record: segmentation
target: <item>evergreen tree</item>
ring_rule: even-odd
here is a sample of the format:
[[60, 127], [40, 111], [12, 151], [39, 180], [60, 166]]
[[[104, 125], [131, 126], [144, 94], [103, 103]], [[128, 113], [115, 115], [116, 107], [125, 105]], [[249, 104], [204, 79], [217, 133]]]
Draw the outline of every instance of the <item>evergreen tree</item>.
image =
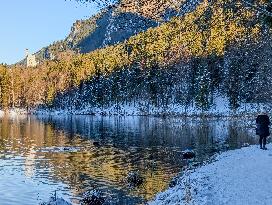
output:
[[199, 64], [195, 85], [196, 89], [196, 95], [195, 97], [196, 105], [204, 111], [208, 110], [211, 107], [212, 103], [211, 98], [212, 100], [211, 87], [211, 74], [210, 74], [207, 62], [202, 62], [204, 63]]

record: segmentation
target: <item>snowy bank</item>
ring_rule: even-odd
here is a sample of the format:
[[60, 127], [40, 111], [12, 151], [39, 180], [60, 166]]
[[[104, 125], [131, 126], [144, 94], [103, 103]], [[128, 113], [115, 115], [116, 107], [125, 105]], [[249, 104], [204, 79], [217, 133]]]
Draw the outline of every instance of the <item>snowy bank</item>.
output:
[[174, 187], [169, 189], [164, 192], [157, 195], [153, 201], [148, 204], [153, 205], [176, 205], [174, 204], [183, 205], [183, 204], [190, 205], [246, 205], [267, 205], [272, 204], [272, 145], [268, 144], [268, 150], [262, 150], [256, 145], [236, 150], [225, 152], [215, 157], [212, 163], [200, 167], [195, 170], [187, 171], [178, 180], [178, 184]]
[[[81, 107], [76, 107], [72, 105], [68, 105], [61, 108], [51, 108], [44, 106], [39, 106], [28, 109], [20, 108], [15, 108], [7, 110], [6, 113], [12, 116], [19, 115], [25, 115], [29, 114], [40, 115], [86, 115], [107, 116], [111, 116], [115, 115], [120, 116], [160, 116], [195, 117], [218, 117], [249, 116], [255, 116], [263, 107], [267, 112], [272, 113], [272, 104], [266, 103], [267, 104], [242, 103], [238, 109], [234, 110], [230, 109], [229, 104], [227, 97], [218, 96], [214, 98], [214, 103], [209, 109], [205, 111], [201, 109], [194, 103], [187, 105], [182, 105], [178, 103], [170, 103], [166, 106], [155, 106], [146, 101], [121, 103], [108, 106], [97, 107], [82, 103]], [[0, 110], [0, 116], [4, 114], [4, 112]]]
[[268, 105], [254, 104], [242, 104], [238, 109], [234, 111], [229, 108], [228, 104], [225, 99], [217, 98], [216, 104], [208, 110], [204, 111], [198, 108], [194, 105], [188, 106], [184, 106], [177, 104], [170, 104], [167, 106], [161, 107], [159, 106], [157, 107], [145, 102], [130, 103], [126, 104], [115, 105], [107, 107], [99, 107], [83, 106], [79, 108], [76, 108], [72, 106], [61, 109], [53, 108], [39, 108], [31, 110], [31, 114], [42, 115], [86, 115], [107, 116], [111, 116], [115, 115], [122, 116], [174, 116], [197, 117], [201, 116], [212, 117], [217, 117], [244, 116], [255, 116], [259, 111], [261, 107], [265, 107], [266, 112], [272, 112], [272, 106]]

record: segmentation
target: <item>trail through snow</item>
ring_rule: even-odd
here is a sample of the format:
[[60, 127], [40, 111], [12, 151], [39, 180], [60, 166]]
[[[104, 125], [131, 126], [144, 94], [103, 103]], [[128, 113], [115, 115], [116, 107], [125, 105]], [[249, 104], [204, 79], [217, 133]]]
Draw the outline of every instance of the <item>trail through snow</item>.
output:
[[179, 180], [178, 185], [164, 192], [157, 195], [153, 202], [148, 203], [154, 205], [172, 204], [205, 205], [272, 205], [272, 144], [267, 145], [268, 150], [262, 150], [256, 145], [236, 150], [229, 151], [215, 157], [215, 161], [198, 168], [193, 171], [187, 171]]

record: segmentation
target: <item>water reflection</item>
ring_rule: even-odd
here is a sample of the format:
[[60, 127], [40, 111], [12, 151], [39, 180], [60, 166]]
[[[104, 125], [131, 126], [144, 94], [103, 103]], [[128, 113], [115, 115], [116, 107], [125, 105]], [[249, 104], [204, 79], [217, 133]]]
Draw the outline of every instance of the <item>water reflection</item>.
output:
[[[1, 181], [0, 188], [0, 205], [7, 200], [13, 200], [11, 204], [34, 204], [39, 201], [48, 199], [49, 195], [57, 188], [58, 194], [72, 201], [76, 204], [84, 192], [91, 189], [100, 189], [110, 197], [110, 204], [140, 204], [150, 199], [157, 193], [167, 188], [170, 180], [180, 171], [183, 164], [181, 155], [181, 151], [188, 148], [196, 149], [198, 162], [207, 159], [214, 151], [217, 146], [222, 143], [228, 143], [231, 148], [239, 148], [244, 142], [255, 143], [253, 132], [244, 121], [210, 120], [183, 120], [174, 118], [166, 119], [143, 117], [107, 117], [103, 118], [86, 116], [64, 117], [27, 117], [11, 118], [7, 117], [0, 119], [0, 177]], [[136, 189], [130, 189], [124, 181], [125, 177], [130, 171], [138, 170], [146, 178], [144, 185]], [[10, 183], [8, 179], [15, 175], [21, 176]], [[6, 195], [10, 193], [19, 193], [16, 198]], [[25, 189], [26, 183], [34, 183], [34, 185]], [[25, 196], [29, 199], [26, 203], [22, 202]], [[8, 192], [7, 187], [13, 192]]]

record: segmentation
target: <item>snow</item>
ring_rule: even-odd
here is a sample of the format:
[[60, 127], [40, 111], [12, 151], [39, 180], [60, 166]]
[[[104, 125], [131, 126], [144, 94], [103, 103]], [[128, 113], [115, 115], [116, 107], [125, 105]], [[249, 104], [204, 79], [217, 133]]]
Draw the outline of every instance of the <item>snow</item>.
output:
[[[113, 105], [108, 107], [101, 108], [88, 106], [83, 106], [82, 108], [78, 109], [69, 108], [65, 109], [54, 109], [50, 110], [42, 109], [38, 109], [34, 111], [34, 114], [41, 115], [71, 115], [69, 114], [76, 115], [94, 115], [92, 114], [103, 116], [119, 115], [124, 116], [148, 116], [153, 115], [157, 116], [162, 115], [168, 115], [172, 116], [179, 115], [183, 115], [192, 116], [199, 115], [203, 112], [201, 110], [197, 109], [195, 105], [190, 106], [186, 107], [182, 105], [172, 103], [165, 107], [156, 107], [144, 101], [139, 101], [141, 102], [130, 103], [117, 105]], [[228, 104], [225, 98], [218, 98], [215, 105], [206, 113], [217, 115], [228, 115], [230, 112], [227, 106], [222, 106]]]
[[[110, 116], [114, 115], [127, 116], [199, 116], [204, 114], [208, 116], [222, 116], [245, 115], [245, 113], [248, 115], [257, 115], [260, 105], [254, 104], [243, 104], [235, 113], [228, 107], [228, 103], [225, 98], [221, 97], [217, 97], [215, 101], [214, 105], [208, 110], [204, 112], [196, 107], [196, 105], [186, 106], [181, 105], [172, 103], [165, 107], [156, 107], [151, 105], [146, 102], [141, 102], [115, 105], [108, 107], [101, 108], [97, 107], [85, 106], [79, 109], [70, 108], [62, 109], [40, 109], [32, 110], [31, 114], [42, 115], [87, 115]], [[271, 111], [270, 107], [267, 111]]]
[[[164, 107], [160, 106], [155, 106], [149, 103], [144, 101], [132, 102], [116, 104], [106, 107], [95, 107], [88, 105], [82, 104], [81, 108], [76, 108], [68, 106], [64, 109], [52, 108], [53, 109], [45, 108], [33, 108], [29, 110], [17, 108], [9, 109], [6, 113], [10, 116], [14, 116], [31, 114], [40, 115], [85, 115], [108, 116], [116, 115], [123, 116], [183, 116], [194, 117], [203, 116], [203, 114], [207, 116], [215, 116], [230, 117], [238, 115], [245, 116], [254, 116], [260, 111], [260, 107], [264, 107], [267, 112], [272, 112], [272, 106], [269, 104], [245, 103], [241, 103], [241, 105], [235, 112], [230, 109], [228, 99], [226, 96], [222, 96], [219, 94], [215, 94], [214, 97], [213, 104], [208, 111], [204, 111], [198, 108], [195, 103], [187, 106], [175, 103], [171, 103], [167, 106]], [[6, 114], [0, 110], [0, 117]]]
[[256, 145], [226, 152], [219, 155], [215, 156], [213, 162], [202, 166], [194, 170], [188, 170], [180, 177], [176, 186], [158, 194], [153, 201], [148, 204], [151, 205], [173, 205], [177, 204], [196, 205], [246, 205], [267, 205], [272, 204], [272, 145], [268, 144], [268, 150], [262, 150]]

